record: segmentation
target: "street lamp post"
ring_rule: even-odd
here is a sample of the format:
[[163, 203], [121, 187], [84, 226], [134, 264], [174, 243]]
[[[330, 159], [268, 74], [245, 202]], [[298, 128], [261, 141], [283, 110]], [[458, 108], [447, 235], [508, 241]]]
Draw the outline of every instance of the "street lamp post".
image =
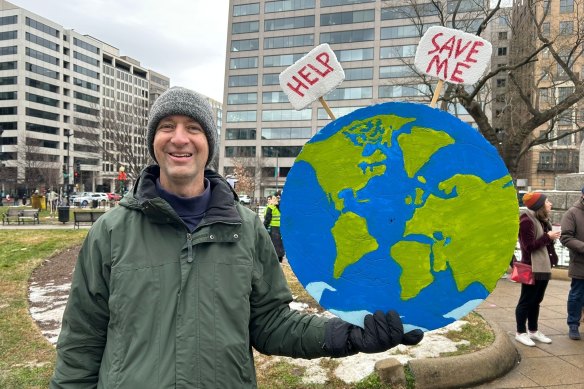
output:
[[71, 165], [70, 156], [70, 142], [71, 132], [69, 129], [65, 129], [64, 134], [67, 138], [67, 159], [66, 170], [66, 174], [67, 176], [65, 181], [64, 179], [66, 197], [67, 199], [67, 204], [69, 204], [69, 194], [70, 176], [71, 178], [70, 169], [70, 163]]

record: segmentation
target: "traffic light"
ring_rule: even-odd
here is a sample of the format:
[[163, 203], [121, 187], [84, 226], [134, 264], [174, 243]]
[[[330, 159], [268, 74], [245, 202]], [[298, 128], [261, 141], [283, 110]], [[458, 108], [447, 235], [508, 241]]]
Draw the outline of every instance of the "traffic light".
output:
[[78, 174], [81, 170], [80, 166], [80, 162], [76, 162], [76, 169], [75, 169]]
[[68, 175], [67, 172], [67, 165], [65, 164], [63, 164], [62, 169], [63, 175], [66, 179]]

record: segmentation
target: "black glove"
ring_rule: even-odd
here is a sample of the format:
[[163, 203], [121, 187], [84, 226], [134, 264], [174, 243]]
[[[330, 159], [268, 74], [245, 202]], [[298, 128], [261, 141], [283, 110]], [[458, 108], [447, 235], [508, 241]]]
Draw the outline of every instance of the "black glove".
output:
[[328, 351], [331, 357], [342, 357], [355, 354], [359, 352], [370, 353], [376, 353], [388, 350], [400, 344], [409, 345], [413, 345], [417, 344], [422, 340], [424, 335], [423, 331], [416, 329], [404, 334], [402, 321], [396, 311], [391, 311], [384, 313], [378, 310], [373, 315], [369, 314], [365, 316], [364, 323], [364, 329], [337, 318], [329, 320], [325, 329], [325, 341], [323, 348]]

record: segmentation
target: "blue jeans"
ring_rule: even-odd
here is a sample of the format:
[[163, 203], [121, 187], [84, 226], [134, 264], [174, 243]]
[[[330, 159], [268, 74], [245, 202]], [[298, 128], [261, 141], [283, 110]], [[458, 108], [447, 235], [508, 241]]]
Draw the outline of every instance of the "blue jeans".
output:
[[567, 302], [567, 309], [568, 313], [567, 324], [579, 326], [582, 313], [582, 309], [584, 305], [584, 279], [575, 279], [573, 278], [571, 282], [571, 286]]

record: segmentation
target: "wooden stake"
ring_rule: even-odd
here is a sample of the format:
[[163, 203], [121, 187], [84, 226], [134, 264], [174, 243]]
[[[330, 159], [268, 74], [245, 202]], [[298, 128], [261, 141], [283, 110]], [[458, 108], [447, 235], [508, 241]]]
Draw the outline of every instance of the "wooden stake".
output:
[[320, 102], [331, 119], [334, 120], [336, 119], [333, 113], [326, 102], [323, 97], [320, 97], [319, 100]]
[[433, 97], [431, 102], [430, 107], [433, 108], [435, 107], [437, 101], [444, 83], [443, 80], [439, 80], [436, 87]]

